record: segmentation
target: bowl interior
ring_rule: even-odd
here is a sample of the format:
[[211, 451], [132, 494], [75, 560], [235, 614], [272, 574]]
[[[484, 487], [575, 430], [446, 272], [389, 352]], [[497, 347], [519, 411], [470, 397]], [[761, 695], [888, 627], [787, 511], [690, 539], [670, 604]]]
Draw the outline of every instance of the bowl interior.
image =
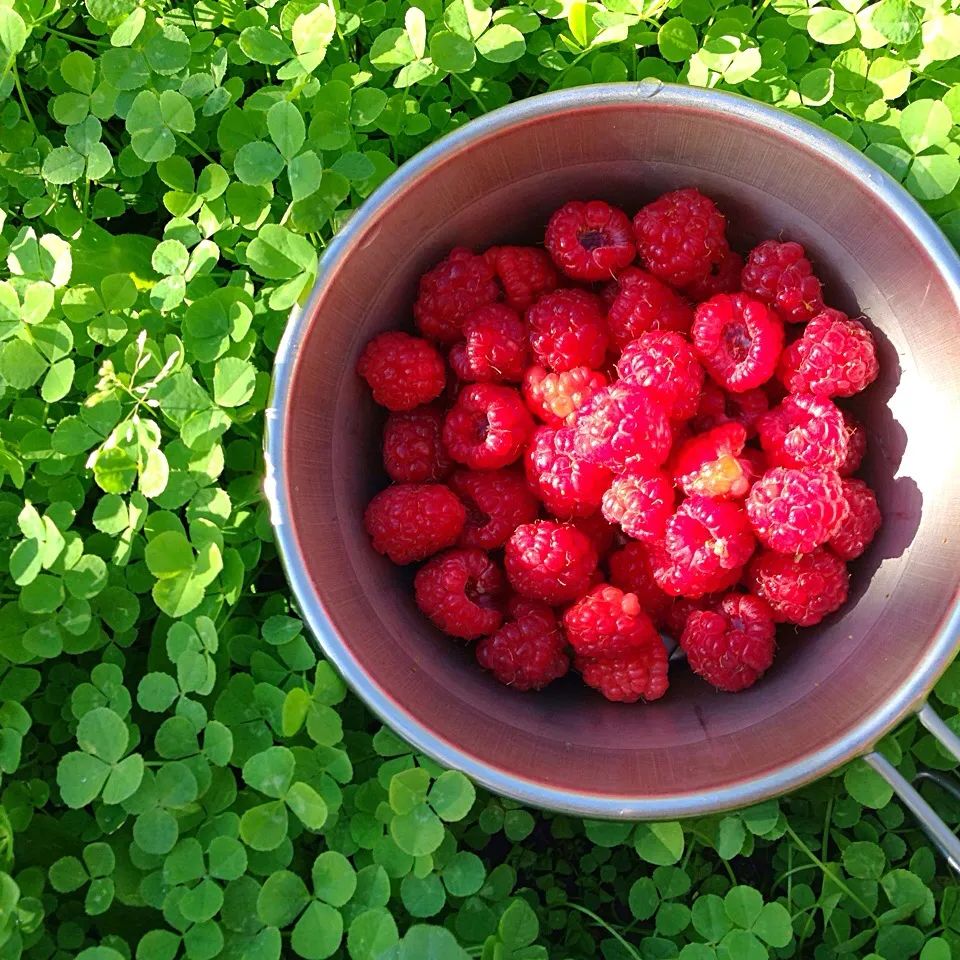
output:
[[[851, 751], [866, 745], [848, 740], [857, 724], [906, 687], [921, 665], [943, 657], [943, 637], [935, 639], [951, 614], [960, 575], [960, 540], [957, 535], [960, 452], [955, 425], [960, 417], [960, 350], [955, 293], [921, 241], [876, 193], [877, 181], [851, 172], [813, 138], [794, 139], [789, 131], [763, 124], [728, 97], [709, 111], [670, 93], [650, 101], [623, 94], [526, 114], [503, 130], [490, 122], [468, 147], [436, 156], [377, 207], [330, 260], [302, 325], [284, 418], [283, 475], [294, 547], [286, 562], [301, 574], [322, 621], [314, 624], [332, 656], [397, 728], [495, 787], [554, 807], [639, 816], [700, 810], [705, 791], [718, 799], [749, 784], [753, 798], [789, 785], [777, 780], [786, 765], [803, 777], [819, 773], [814, 758], [830, 743]], [[632, 213], [663, 191], [693, 185], [713, 198], [728, 217], [732, 244], [743, 252], [760, 239], [783, 236], [803, 243], [825, 285], [827, 304], [868, 318], [879, 344], [882, 376], [865, 394], [845, 404], [869, 427], [869, 447], [862, 474], [875, 487], [886, 522], [872, 548], [853, 567], [852, 597], [843, 610], [809, 631], [781, 627], [775, 668], [752, 691], [738, 695], [717, 694], [681, 666], [673, 668], [668, 696], [651, 705], [611, 705], [570, 677], [539, 694], [517, 695], [477, 668], [471, 649], [434, 631], [412, 603], [412, 569], [399, 570], [373, 552], [361, 525], [364, 505], [386, 483], [378, 449], [383, 416], [353, 371], [360, 350], [375, 333], [397, 327], [411, 328], [417, 277], [458, 244], [479, 250], [498, 242], [538, 242], [551, 211], [570, 198], [604, 198]]]

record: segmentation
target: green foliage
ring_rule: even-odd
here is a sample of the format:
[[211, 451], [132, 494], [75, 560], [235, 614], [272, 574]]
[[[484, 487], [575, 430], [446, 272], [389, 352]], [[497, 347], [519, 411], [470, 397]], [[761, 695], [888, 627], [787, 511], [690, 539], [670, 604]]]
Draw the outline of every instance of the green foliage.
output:
[[[862, 763], [780, 801], [683, 823], [595, 823], [525, 810], [416, 754], [373, 720], [313, 648], [286, 590], [260, 492], [262, 424], [273, 354], [290, 310], [308, 294], [323, 247], [366, 196], [406, 158], [471, 118], [533, 92], [650, 77], [737, 91], [818, 122], [879, 162], [927, 207], [953, 239], [960, 237], [960, 14], [939, 0], [763, 0], [747, 6], [726, 0], [497, 0], [283, 0], [254, 4], [198, 1], [183, 7], [130, 0], [14, 0], [0, 6], [0, 257], [0, 526], [3, 536], [0, 624], [0, 959], [154, 960], [301, 957], [307, 960], [746, 960], [794, 957], [945, 960], [960, 955], [960, 901], [954, 881], [881, 779]], [[912, 721], [883, 745], [905, 774], [955, 763]], [[952, 725], [960, 707], [960, 668], [951, 667], [935, 693]], [[958, 803], [930, 786], [928, 797], [950, 824], [960, 820]]]

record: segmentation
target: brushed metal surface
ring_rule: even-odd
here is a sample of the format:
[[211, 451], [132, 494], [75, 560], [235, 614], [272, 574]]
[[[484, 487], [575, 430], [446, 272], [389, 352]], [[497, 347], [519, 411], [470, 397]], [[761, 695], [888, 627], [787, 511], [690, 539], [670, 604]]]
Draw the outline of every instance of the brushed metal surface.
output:
[[[942, 234], [904, 190], [870, 161], [831, 135], [788, 114], [729, 94], [648, 82], [573, 89], [519, 102], [467, 125], [410, 160], [373, 195], [330, 246], [308, 306], [291, 320], [278, 355], [272, 404], [268, 412], [267, 487], [280, 549], [303, 614], [327, 655], [372, 709], [418, 748], [501, 793], [538, 805], [596, 817], [656, 818], [689, 815], [757, 801], [813, 779], [865, 750], [919, 703], [958, 647], [960, 560], [960, 337], [960, 263]], [[609, 705], [572, 676], [536, 696], [513, 693], [476, 668], [470, 649], [434, 631], [412, 604], [412, 570], [399, 570], [373, 552], [362, 527], [362, 508], [385, 481], [378, 453], [382, 416], [353, 372], [357, 357], [372, 334], [410, 324], [417, 277], [457, 244], [479, 249], [498, 242], [537, 240], [551, 211], [571, 197], [608, 199], [631, 213], [661, 192], [691, 184], [713, 197], [730, 219], [732, 244], [745, 249], [758, 239], [781, 235], [804, 243], [826, 285], [827, 303], [868, 319], [879, 340], [882, 379], [852, 405], [871, 432], [865, 471], [876, 488], [886, 524], [868, 553], [853, 565], [852, 599], [842, 611], [811, 631], [780, 630], [777, 663], [756, 689], [734, 696], [713, 692], [679, 665], [673, 669], [669, 696], [653, 705]]]

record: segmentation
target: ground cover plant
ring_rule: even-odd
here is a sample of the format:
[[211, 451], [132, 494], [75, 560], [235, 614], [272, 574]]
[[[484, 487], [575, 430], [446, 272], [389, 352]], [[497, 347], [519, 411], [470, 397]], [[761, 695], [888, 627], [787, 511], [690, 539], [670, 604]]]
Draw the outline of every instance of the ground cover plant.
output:
[[[0, 244], [7, 269], [0, 284], [0, 558], [0, 956], [97, 960], [348, 958], [352, 960], [634, 960], [790, 957], [946, 960], [960, 953], [960, 898], [955, 880], [886, 786], [861, 763], [778, 802], [686, 823], [594, 823], [522, 809], [417, 756], [369, 716], [309, 643], [283, 581], [261, 495], [261, 429], [272, 358], [289, 312], [314, 280], [318, 255], [348, 215], [400, 162], [469, 118], [526, 95], [573, 85], [650, 77], [731, 89], [800, 114], [844, 137], [899, 178], [955, 239], [959, 236], [960, 18], [949, 1], [765, 0], [754, 7], [706, 0], [541, 1], [489, 7], [479, 0], [222, 2], [7, 0], [0, 7]], [[949, 772], [954, 764], [915, 723], [906, 723], [882, 747], [908, 778], [921, 766]], [[959, 730], [960, 669], [950, 669], [934, 700]], [[958, 801], [929, 781], [924, 791], [952, 825], [960, 820]]]

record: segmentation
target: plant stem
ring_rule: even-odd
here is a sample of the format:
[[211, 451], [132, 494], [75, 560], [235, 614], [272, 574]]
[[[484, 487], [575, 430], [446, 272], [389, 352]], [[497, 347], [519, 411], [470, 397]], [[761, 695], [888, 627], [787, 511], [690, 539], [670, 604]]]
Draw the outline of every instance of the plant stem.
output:
[[556, 905], [559, 907], [568, 907], [577, 911], [587, 916], [604, 929], [619, 942], [634, 960], [643, 960], [632, 946], [624, 939], [622, 935], [609, 924], [592, 911], [580, 905], [566, 901]]

